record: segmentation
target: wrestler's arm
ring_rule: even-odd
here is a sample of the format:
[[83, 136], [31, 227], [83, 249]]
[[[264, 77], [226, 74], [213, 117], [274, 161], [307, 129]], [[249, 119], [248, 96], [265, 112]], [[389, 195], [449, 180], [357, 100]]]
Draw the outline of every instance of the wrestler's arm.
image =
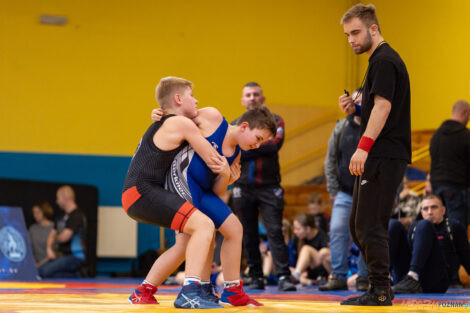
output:
[[241, 154], [241, 150], [230, 167], [230, 176], [229, 185], [234, 183], [234, 182], [238, 180], [241, 174], [241, 166], [240, 162]]
[[[223, 117], [221, 113], [216, 108], [212, 107], [204, 107], [206, 108], [199, 109], [197, 118], [198, 120], [197, 124], [202, 133], [209, 134], [213, 133], [219, 126], [223, 122]], [[221, 157], [220, 162], [218, 168], [212, 169], [214, 173], [218, 173], [213, 183], [212, 190], [216, 195], [220, 196], [224, 194], [227, 188], [230, 183], [233, 169], [229, 166], [227, 161], [225, 157]], [[238, 160], [239, 163], [239, 157]]]
[[196, 125], [189, 119], [183, 116], [174, 116], [165, 121], [161, 128], [156, 132], [153, 138], [154, 143], [160, 150], [169, 151], [175, 149], [186, 140], [199, 155], [212, 171], [220, 164], [219, 160], [220, 156], [212, 146], [200, 133]]
[[[391, 110], [391, 102], [384, 98], [376, 94], [374, 97], [374, 106], [371, 113], [366, 129], [363, 136], [371, 138], [375, 141], [380, 134], [385, 124]], [[364, 171], [364, 167], [368, 156], [368, 152], [358, 148], [351, 158], [349, 168], [352, 175], [361, 175]]]
[[214, 185], [213, 183], [212, 191], [219, 197], [223, 195], [227, 189], [230, 179], [230, 169], [228, 166], [228, 162], [227, 164], [228, 172], [220, 173], [218, 174], [214, 180]]
[[[227, 175], [227, 173], [219, 173], [219, 174], [214, 181], [213, 187], [213, 191], [217, 196], [221, 197], [227, 190], [228, 185], [233, 184], [240, 177], [241, 171], [241, 167], [240, 162], [241, 152], [239, 152], [237, 156], [230, 167], [229, 166], [228, 178], [222, 175]], [[228, 167], [228, 162], [227, 165]]]

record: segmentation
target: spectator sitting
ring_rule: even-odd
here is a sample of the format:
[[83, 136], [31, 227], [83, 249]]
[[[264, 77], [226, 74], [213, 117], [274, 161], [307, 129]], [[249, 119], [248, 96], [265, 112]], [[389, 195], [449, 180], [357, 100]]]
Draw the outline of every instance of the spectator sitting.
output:
[[38, 267], [45, 263], [49, 260], [47, 254], [47, 239], [53, 227], [53, 224], [51, 220], [53, 214], [53, 210], [50, 204], [46, 201], [42, 201], [33, 205], [32, 212], [35, 223], [30, 226], [28, 230], [36, 266]]
[[[389, 229], [389, 235], [391, 242], [397, 242], [401, 244], [390, 245], [392, 271], [396, 273], [406, 273], [408, 274], [393, 287], [395, 293], [445, 293], [450, 285], [458, 282], [458, 273], [460, 262], [470, 274], [470, 247], [465, 229], [460, 223], [445, 217], [446, 209], [443, 205], [441, 199], [435, 195], [428, 195], [423, 198], [421, 206], [421, 213], [424, 219], [411, 225], [407, 236], [403, 225], [396, 220], [391, 222]], [[402, 253], [402, 257], [412, 260], [407, 264], [400, 259], [392, 258], [397, 249], [408, 254]]]
[[308, 208], [309, 214], [313, 215], [315, 219], [315, 225], [326, 233], [328, 233], [328, 223], [327, 219], [324, 214], [324, 209], [322, 201], [322, 197], [319, 193], [315, 192], [309, 196], [308, 203]]
[[323, 267], [328, 273], [331, 272], [330, 253], [328, 246], [328, 237], [324, 231], [316, 227], [314, 217], [309, 214], [301, 214], [294, 219], [294, 232], [295, 236], [293, 240], [295, 248], [297, 246], [297, 258], [296, 267], [292, 275], [303, 284], [307, 284], [311, 282], [308, 278], [315, 278], [319, 275], [315, 275], [311, 271], [307, 277], [303, 273], [304, 270], [322, 271], [319, 267]]
[[287, 247], [288, 254], [289, 266], [292, 272], [295, 268], [296, 264], [296, 247], [293, 242], [292, 225], [290, 221], [284, 218], [282, 221], [282, 232], [284, 239], [284, 241]]
[[[47, 255], [50, 260], [38, 268], [39, 276], [43, 278], [71, 278], [80, 277], [80, 269], [85, 261], [84, 237], [86, 224], [85, 216], [75, 202], [75, 195], [71, 186], [61, 186], [57, 192], [57, 203], [59, 208], [66, 213], [56, 220], [55, 224], [49, 235], [47, 242]], [[58, 244], [58, 254], [54, 251], [53, 246], [54, 242]]]
[[398, 201], [397, 205], [393, 208], [391, 219], [398, 219], [405, 227], [405, 229], [408, 229], [411, 223], [415, 220], [419, 213], [419, 207], [420, 199], [417, 193], [409, 188], [407, 180], [405, 176], [401, 185], [398, 190]]

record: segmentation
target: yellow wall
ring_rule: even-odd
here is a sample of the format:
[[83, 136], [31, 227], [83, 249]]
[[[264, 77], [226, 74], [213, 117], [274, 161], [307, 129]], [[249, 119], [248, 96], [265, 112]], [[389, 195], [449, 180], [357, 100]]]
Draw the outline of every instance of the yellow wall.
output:
[[[0, 151], [49, 152], [118, 155], [131, 155], [148, 124], [151, 109], [155, 107], [154, 88], [160, 77], [171, 75], [182, 76], [195, 82], [195, 95], [203, 106], [216, 106], [231, 120], [244, 111], [239, 102], [241, 88], [245, 82], [253, 80], [262, 84], [270, 104], [336, 106], [338, 96], [347, 83], [345, 70], [349, 52], [339, 21], [351, 1], [308, 0], [288, 1], [275, 0], [207, 1], [150, 1], [72, 0], [14, 1], [0, 0]], [[68, 24], [64, 27], [39, 25], [39, 14], [54, 14], [67, 16]]]
[[[443, 120], [450, 117], [452, 105], [458, 99], [470, 100], [470, 20], [468, 16], [470, 9], [470, 0], [451, 0], [447, 1], [429, 0], [415, 0], [411, 1], [399, 0], [374, 0], [373, 2], [377, 9], [378, 17], [384, 39], [392, 45], [399, 53], [405, 62], [410, 76], [411, 90], [411, 113], [413, 130], [438, 128]], [[367, 62], [367, 58], [361, 58], [364, 73]]]

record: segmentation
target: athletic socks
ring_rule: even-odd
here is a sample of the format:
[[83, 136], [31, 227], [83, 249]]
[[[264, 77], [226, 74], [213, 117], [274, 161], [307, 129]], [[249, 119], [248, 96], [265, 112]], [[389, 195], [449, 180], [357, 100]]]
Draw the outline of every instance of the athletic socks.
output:
[[297, 270], [296, 269], [293, 273], [293, 276], [297, 279], [299, 279], [301, 275], [301, 272]]
[[413, 278], [414, 280], [419, 281], [419, 274], [413, 271], [410, 271], [406, 274], [409, 276]]
[[201, 283], [201, 279], [199, 277], [191, 276], [186, 276], [184, 280], [184, 282], [183, 286], [185, 286], [191, 284], [199, 284]]
[[240, 285], [240, 280], [236, 280], [232, 281], [225, 281], [224, 284], [224, 289], [229, 288], [231, 287]]
[[140, 284], [143, 285], [149, 285], [155, 287], [157, 287], [155, 285], [151, 283], [146, 280], [142, 280], [144, 281]]

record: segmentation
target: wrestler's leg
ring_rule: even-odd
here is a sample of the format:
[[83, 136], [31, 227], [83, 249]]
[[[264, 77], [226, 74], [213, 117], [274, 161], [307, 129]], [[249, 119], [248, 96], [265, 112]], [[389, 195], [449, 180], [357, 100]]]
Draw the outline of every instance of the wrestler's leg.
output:
[[146, 277], [145, 280], [155, 286], [160, 286], [171, 273], [173, 273], [181, 264], [184, 261], [185, 257], [186, 248], [190, 238], [190, 236], [186, 234], [182, 233], [177, 233], [175, 236], [175, 244], [170, 248], [160, 255], [154, 263], [152, 267]]

